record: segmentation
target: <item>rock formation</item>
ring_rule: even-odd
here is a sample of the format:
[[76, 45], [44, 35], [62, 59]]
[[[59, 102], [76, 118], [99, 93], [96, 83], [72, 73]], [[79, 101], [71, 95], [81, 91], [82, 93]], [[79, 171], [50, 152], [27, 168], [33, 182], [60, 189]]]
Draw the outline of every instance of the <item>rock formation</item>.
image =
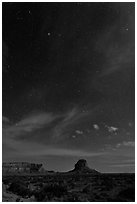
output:
[[[42, 174], [44, 173], [49, 174], [53, 174], [56, 172], [52, 171], [48, 171], [44, 169], [42, 164], [38, 164], [25, 162], [8, 162], [10, 163], [6, 162], [8, 163], [3, 163], [2, 166], [2, 173], [5, 174], [28, 173], [36, 173]], [[86, 160], [85, 159], [81, 159], [75, 164], [75, 168], [72, 171], [66, 172], [63, 173], [84, 173], [88, 174], [86, 173], [98, 174], [99, 172], [94, 169], [89, 168]]]
[[2, 172], [3, 174], [14, 173], [38, 173], [42, 167], [42, 164], [38, 164], [25, 162], [6, 162], [2, 164]]
[[70, 172], [84, 173], [89, 173], [98, 174], [99, 172], [94, 169], [89, 168], [86, 160], [85, 159], [81, 159], [75, 164], [75, 168]]

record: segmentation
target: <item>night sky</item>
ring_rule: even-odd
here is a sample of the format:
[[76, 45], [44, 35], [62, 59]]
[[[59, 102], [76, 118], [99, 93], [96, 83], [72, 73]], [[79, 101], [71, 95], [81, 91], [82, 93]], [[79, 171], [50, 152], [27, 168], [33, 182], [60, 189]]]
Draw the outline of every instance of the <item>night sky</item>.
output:
[[3, 126], [3, 161], [25, 161], [43, 163], [46, 169], [60, 171], [64, 171], [72, 169], [77, 160], [82, 158], [86, 159], [90, 167], [98, 170], [102, 172], [134, 172], [135, 120], [135, 79], [134, 75], [135, 69], [134, 49], [135, 39], [135, 18], [134, 3], [68, 3], [53, 3], [2, 3], [3, 10], [2, 15], [2, 39], [3, 43], [2, 48], [3, 61], [2, 72], [2, 104]]

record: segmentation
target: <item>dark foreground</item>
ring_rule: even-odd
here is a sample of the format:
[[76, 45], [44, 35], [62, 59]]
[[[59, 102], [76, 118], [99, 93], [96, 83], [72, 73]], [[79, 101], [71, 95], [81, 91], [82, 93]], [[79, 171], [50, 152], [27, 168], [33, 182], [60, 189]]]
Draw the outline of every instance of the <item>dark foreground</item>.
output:
[[29, 201], [30, 202], [47, 202], [45, 201], [62, 202], [66, 201], [69, 202], [112, 202], [135, 202], [135, 174], [101, 174], [97, 175], [87, 174], [55, 173], [54, 174], [44, 175], [3, 175], [3, 201], [8, 202], [14, 201], [15, 202], [21, 201], [25, 202]]

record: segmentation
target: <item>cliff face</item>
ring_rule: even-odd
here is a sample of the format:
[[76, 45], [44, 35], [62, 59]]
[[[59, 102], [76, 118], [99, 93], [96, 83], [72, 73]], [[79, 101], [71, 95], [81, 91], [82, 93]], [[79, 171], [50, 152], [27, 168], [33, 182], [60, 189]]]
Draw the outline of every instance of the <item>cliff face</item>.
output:
[[39, 172], [39, 171], [42, 166], [42, 164], [38, 164], [25, 162], [9, 162], [11, 163], [6, 162], [8, 163], [3, 163], [2, 166], [2, 172], [3, 174], [10, 173], [35, 173]]

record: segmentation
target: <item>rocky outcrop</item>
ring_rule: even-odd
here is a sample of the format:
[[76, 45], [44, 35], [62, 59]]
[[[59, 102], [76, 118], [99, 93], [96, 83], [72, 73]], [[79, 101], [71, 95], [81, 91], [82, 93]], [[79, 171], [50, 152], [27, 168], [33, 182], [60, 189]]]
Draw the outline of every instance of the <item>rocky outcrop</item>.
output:
[[86, 173], [99, 174], [99, 172], [94, 169], [89, 168], [86, 160], [85, 159], [81, 159], [75, 164], [75, 168], [70, 172], [82, 173]]
[[[10, 174], [14, 173], [12, 174], [21, 173], [35, 173], [44, 174], [42, 173], [47, 174], [53, 174], [56, 172], [52, 171], [48, 171], [44, 169], [42, 164], [38, 164], [25, 162], [11, 162], [9, 163], [3, 163], [2, 168], [2, 173], [5, 174]], [[89, 168], [86, 160], [85, 159], [81, 159], [75, 164], [75, 167], [72, 171], [66, 172], [63, 173], [86, 173], [99, 174], [99, 172], [94, 169]]]
[[3, 163], [2, 166], [2, 172], [3, 174], [14, 173], [38, 173], [42, 167], [42, 164], [38, 164], [25, 162], [9, 162], [11, 163], [5, 162], [7, 163]]
[[88, 165], [86, 160], [84, 159], [82, 159], [78, 161], [75, 165], [75, 170], [77, 171], [81, 171], [86, 168], [88, 168]]

